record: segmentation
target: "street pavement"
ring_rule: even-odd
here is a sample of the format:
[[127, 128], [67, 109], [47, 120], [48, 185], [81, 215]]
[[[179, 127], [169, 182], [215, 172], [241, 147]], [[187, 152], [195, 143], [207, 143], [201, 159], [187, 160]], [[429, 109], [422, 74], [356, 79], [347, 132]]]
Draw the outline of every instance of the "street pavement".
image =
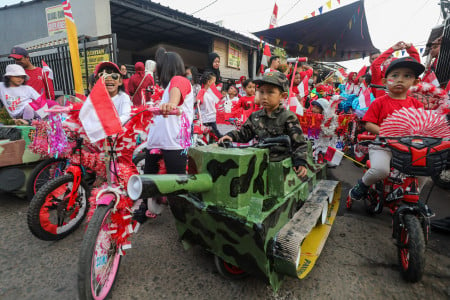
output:
[[[197, 246], [185, 251], [178, 239], [173, 219], [168, 208], [164, 211], [161, 217], [145, 223], [132, 241], [132, 248], [122, 260], [111, 299], [422, 299], [450, 299], [450, 235], [433, 232], [427, 248], [425, 273], [422, 281], [415, 284], [406, 283], [399, 275], [396, 249], [391, 238], [391, 218], [387, 210], [375, 217], [367, 217], [362, 203], [356, 202], [352, 211], [345, 211], [345, 197], [350, 187], [362, 175], [362, 171], [346, 160], [342, 166], [329, 171], [331, 176], [342, 181], [343, 189], [340, 211], [323, 251], [311, 273], [304, 279], [286, 278], [280, 289], [276, 292], [260, 278], [250, 277], [237, 281], [230, 281], [220, 276], [215, 268], [212, 255]], [[51, 242], [39, 240], [30, 233], [26, 224], [28, 202], [11, 195], [0, 195], [0, 299], [78, 299], [76, 282], [78, 257], [84, 231], [84, 225], [71, 235], [60, 241]], [[450, 216], [450, 192], [435, 187], [432, 191], [429, 203], [438, 218]]]

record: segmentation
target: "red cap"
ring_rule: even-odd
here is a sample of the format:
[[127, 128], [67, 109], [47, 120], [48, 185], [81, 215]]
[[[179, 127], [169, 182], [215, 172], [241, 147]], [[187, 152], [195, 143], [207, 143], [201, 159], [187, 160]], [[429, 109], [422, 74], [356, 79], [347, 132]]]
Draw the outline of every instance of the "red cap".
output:
[[9, 58], [20, 59], [23, 57], [25, 57], [29, 56], [28, 52], [24, 48], [18, 47], [13, 47], [9, 56], [8, 56]]
[[115, 63], [107, 61], [105, 61], [98, 64], [95, 69], [95, 70], [94, 74], [96, 77], [100, 70], [106, 67], [112, 68], [116, 70], [117, 72], [117, 73], [121, 74], [120, 71], [120, 69]]

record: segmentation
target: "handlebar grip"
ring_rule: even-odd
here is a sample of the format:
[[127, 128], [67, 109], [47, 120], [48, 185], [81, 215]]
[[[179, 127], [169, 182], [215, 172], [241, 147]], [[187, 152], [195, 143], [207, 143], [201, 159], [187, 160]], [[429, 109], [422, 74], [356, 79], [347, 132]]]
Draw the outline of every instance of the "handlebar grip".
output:
[[58, 105], [54, 105], [53, 107], [43, 110], [46, 112], [53, 113], [66, 113], [71, 111], [70, 107], [66, 107]]
[[289, 136], [285, 135], [280, 135], [282, 136], [272, 137], [266, 138], [261, 141], [261, 143], [265, 144], [272, 143], [276, 143], [288, 145], [290, 146], [291, 142]]
[[[158, 107], [150, 107], [147, 109], [155, 115], [162, 115], [162, 112], [160, 108]], [[179, 108], [175, 108], [166, 115], [180, 115], [182, 114], [182, 110]]]
[[378, 135], [366, 134], [358, 134], [357, 139], [359, 140], [357, 141], [370, 140], [375, 140], [377, 136]]

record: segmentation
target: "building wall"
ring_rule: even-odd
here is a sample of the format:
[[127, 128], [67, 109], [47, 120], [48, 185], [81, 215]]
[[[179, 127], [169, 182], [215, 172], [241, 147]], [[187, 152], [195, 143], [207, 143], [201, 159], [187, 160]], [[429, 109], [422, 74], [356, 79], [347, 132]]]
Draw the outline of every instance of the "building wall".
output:
[[40, 1], [11, 6], [6, 8], [0, 7], [0, 28], [3, 30], [0, 30], [0, 54], [6, 54], [16, 45], [48, 36], [45, 8], [58, 5], [62, 2], [58, 0], [49, 0], [45, 1]]
[[213, 42], [213, 52], [216, 52], [220, 57], [220, 65], [219, 69], [220, 69], [221, 76], [227, 78], [238, 79], [242, 76], [250, 77], [249, 76], [248, 63], [249, 49], [241, 45], [241, 60], [240, 69], [232, 68], [227, 66], [228, 54], [228, 41], [224, 39], [216, 38]]
[[[9, 53], [10, 49], [16, 45], [47, 37], [48, 33], [45, 9], [49, 7], [62, 4], [60, 0], [47, 0], [27, 2], [20, 4], [7, 7], [3, 7], [0, 0], [0, 40], [0, 55]], [[78, 0], [71, 1], [72, 11], [77, 28], [78, 35], [97, 36], [106, 35], [111, 33], [111, 28], [110, 5], [109, 0]]]

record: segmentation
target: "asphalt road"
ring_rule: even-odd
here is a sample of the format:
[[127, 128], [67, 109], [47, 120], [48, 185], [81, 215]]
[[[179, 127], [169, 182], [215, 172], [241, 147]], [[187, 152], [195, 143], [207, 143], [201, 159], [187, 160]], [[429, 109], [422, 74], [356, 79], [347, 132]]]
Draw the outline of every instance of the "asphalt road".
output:
[[[362, 203], [355, 203], [353, 211], [348, 212], [341, 208], [325, 247], [314, 269], [305, 279], [286, 278], [279, 291], [275, 292], [260, 278], [249, 277], [238, 281], [230, 281], [221, 277], [215, 268], [212, 256], [200, 248], [184, 250], [177, 238], [174, 222], [168, 209], [158, 218], [143, 225], [133, 241], [133, 246], [123, 258], [111, 299], [422, 299], [450, 299], [450, 236], [433, 232], [426, 251], [427, 259], [423, 280], [415, 284], [406, 283], [401, 279], [398, 269], [396, 249], [391, 238], [391, 220], [388, 210], [378, 216], [370, 217], [365, 214]], [[10, 195], [0, 195], [0, 299], [77, 299], [76, 277], [79, 248], [83, 238], [84, 226], [62, 241], [48, 242], [37, 239], [29, 232], [26, 222], [28, 202]], [[450, 216], [450, 192], [435, 187], [428, 202], [438, 217]], [[343, 166], [329, 172], [343, 182], [343, 195], [363, 172], [346, 161]]]

